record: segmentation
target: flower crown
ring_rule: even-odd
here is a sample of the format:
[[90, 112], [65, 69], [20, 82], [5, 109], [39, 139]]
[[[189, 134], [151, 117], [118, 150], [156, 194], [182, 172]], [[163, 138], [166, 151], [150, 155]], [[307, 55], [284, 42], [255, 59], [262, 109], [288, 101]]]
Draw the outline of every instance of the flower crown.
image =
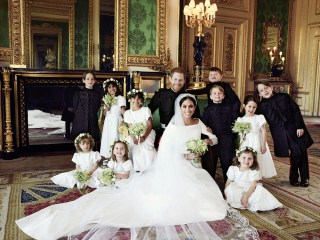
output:
[[144, 100], [146, 100], [147, 95], [146, 91], [145, 93], [142, 89], [133, 89], [128, 92], [127, 93], [127, 98], [130, 103], [130, 99], [136, 94], [141, 92], [142, 94], [143, 92]]
[[110, 146], [110, 152], [112, 153], [113, 148], [115, 144], [116, 143], [120, 142], [125, 144], [127, 147], [128, 148], [129, 148], [129, 144], [126, 140], [122, 139], [124, 140], [118, 138], [117, 139], [116, 138]]
[[239, 149], [236, 150], [236, 156], [238, 157], [240, 156], [242, 152], [247, 151], [251, 151], [255, 156], [257, 155], [257, 151], [254, 149], [250, 147], [246, 146], [244, 147], [243, 147]]
[[114, 82], [119, 88], [121, 91], [121, 87], [122, 87], [120, 83], [119, 84], [118, 80], [112, 78], [105, 80], [103, 83], [103, 89], [105, 90], [107, 89], [105, 89], [107, 84], [111, 82]]
[[74, 141], [75, 146], [79, 145], [82, 139], [85, 138], [92, 138], [92, 136], [88, 133], [80, 133], [76, 138]]

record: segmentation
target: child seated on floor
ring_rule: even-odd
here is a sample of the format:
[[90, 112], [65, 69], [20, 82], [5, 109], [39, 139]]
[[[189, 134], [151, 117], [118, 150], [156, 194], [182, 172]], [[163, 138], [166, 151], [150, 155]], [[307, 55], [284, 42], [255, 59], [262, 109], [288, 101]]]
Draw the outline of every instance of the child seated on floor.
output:
[[236, 151], [236, 156], [237, 156], [234, 160], [233, 166], [230, 166], [227, 173], [228, 179], [225, 186], [225, 194], [229, 205], [234, 208], [245, 209], [252, 211], [266, 211], [282, 207], [283, 205], [266, 189], [257, 181], [261, 180], [261, 176], [257, 160], [257, 152], [253, 149], [249, 147], [244, 147]]
[[[68, 188], [73, 188], [75, 184], [80, 189], [87, 187], [96, 188], [98, 187], [100, 183], [98, 179], [98, 171], [97, 173], [98, 164], [101, 159], [100, 153], [96, 151], [92, 151], [95, 143], [93, 137], [88, 133], [82, 133], [77, 136], [74, 143], [77, 152], [73, 156], [72, 160], [76, 165], [76, 169], [71, 171], [65, 172], [52, 177], [51, 180], [56, 184]], [[76, 180], [81, 173], [84, 177], [89, 179], [84, 182]]]

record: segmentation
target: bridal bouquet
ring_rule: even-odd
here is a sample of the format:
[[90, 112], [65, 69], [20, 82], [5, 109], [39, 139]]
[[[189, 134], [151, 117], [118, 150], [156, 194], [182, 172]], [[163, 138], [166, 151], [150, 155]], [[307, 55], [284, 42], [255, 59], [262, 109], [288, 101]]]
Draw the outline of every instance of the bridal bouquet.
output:
[[239, 134], [240, 138], [240, 146], [244, 140], [245, 142], [246, 137], [246, 134], [250, 132], [252, 129], [251, 123], [247, 122], [240, 122], [236, 121], [233, 126], [232, 129], [232, 131]]
[[135, 136], [139, 138], [140, 137], [144, 135], [146, 131], [147, 126], [144, 124], [140, 122], [141, 123], [132, 124], [129, 128], [129, 132], [130, 134]]
[[115, 182], [115, 175], [112, 169], [110, 168], [105, 168], [100, 174], [99, 178], [101, 183], [102, 183], [103, 186], [110, 186], [114, 184]]
[[105, 94], [103, 98], [102, 99], [102, 100], [106, 106], [110, 108], [111, 106], [116, 104], [117, 102], [117, 97], [113, 95], [107, 94]]
[[[186, 145], [187, 149], [190, 153], [193, 153], [199, 156], [202, 156], [208, 149], [207, 145], [203, 140], [199, 139], [195, 139], [187, 141]], [[195, 159], [191, 160], [191, 163], [196, 167], [201, 167], [201, 159], [199, 158], [200, 159]]]
[[74, 176], [77, 182], [81, 184], [83, 184], [87, 182], [88, 180], [89, 182], [90, 177], [91, 177], [87, 171], [77, 170], [74, 172]]

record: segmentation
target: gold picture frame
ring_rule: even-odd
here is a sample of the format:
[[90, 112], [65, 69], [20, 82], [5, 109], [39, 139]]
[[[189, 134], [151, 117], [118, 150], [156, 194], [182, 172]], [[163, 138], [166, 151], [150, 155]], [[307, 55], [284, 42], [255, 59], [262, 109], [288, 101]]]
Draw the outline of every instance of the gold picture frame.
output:
[[167, 25], [167, 0], [157, 0], [157, 24], [156, 55], [140, 55], [128, 54], [128, 14], [129, 0], [115, 0], [116, 2], [115, 8], [116, 12], [115, 19], [115, 26], [114, 30], [115, 34], [115, 66], [116, 70], [127, 70], [127, 67], [131, 65], [138, 66], [147, 66], [149, 67], [156, 66], [160, 63], [161, 59], [165, 59], [167, 50], [167, 29], [166, 31]]

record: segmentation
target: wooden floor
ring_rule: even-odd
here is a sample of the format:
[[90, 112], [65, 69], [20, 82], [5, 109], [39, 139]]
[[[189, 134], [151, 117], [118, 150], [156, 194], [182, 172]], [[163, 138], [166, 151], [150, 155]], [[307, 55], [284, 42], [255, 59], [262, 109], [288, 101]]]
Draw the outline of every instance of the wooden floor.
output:
[[6, 173], [10, 173], [26, 171], [32, 171], [43, 170], [52, 169], [50, 170], [59, 169], [63, 169], [74, 168], [75, 164], [71, 161], [74, 151], [68, 150], [64, 151], [60, 151], [54, 152], [55, 151], [45, 152], [41, 152], [29, 154], [25, 154], [22, 156], [12, 160], [4, 160], [0, 159], [0, 174]]

